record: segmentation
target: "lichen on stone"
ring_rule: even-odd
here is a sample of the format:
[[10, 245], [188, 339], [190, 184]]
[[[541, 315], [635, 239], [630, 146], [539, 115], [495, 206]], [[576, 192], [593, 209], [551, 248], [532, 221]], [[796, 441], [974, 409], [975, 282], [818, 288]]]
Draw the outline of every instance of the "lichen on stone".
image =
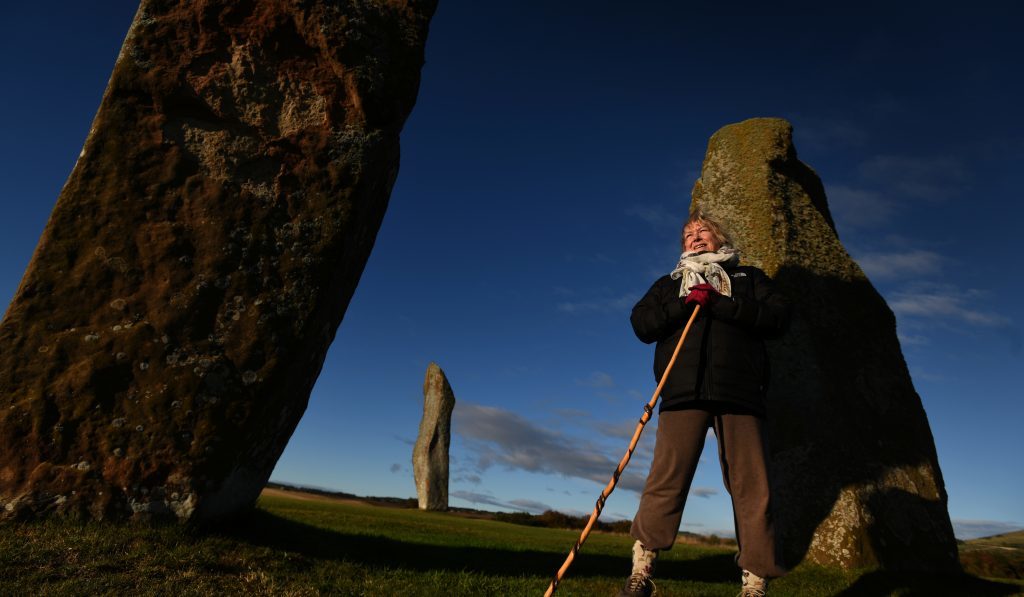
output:
[[768, 343], [772, 366], [767, 399], [776, 523], [788, 565], [804, 560], [850, 568], [869, 566], [942, 570], [957, 566], [955, 544], [946, 506], [946, 495], [929, 426], [919, 397], [914, 390], [897, 340], [892, 312], [839, 241], [821, 180], [811, 168], [799, 160], [792, 139], [792, 126], [783, 119], [757, 118], [724, 127], [711, 136], [699, 179], [694, 183], [691, 207], [725, 224], [741, 253], [741, 262], [759, 267], [775, 279], [777, 291], [789, 300], [792, 314], [788, 333]]

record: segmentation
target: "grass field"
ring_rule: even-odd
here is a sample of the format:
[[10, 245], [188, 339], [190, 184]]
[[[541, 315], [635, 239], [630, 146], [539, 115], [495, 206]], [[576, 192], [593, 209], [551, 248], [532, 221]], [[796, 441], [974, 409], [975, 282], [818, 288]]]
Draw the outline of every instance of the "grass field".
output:
[[1005, 578], [1024, 579], [1024, 530], [1016, 532], [966, 541], [960, 545], [960, 557], [965, 569], [970, 572], [979, 576]]
[[[541, 595], [578, 534], [574, 531], [530, 527], [441, 513], [375, 506], [356, 502], [292, 496], [275, 492], [263, 495], [255, 512], [226, 527], [196, 531], [173, 526], [144, 526], [54, 521], [0, 525], [0, 595], [119, 595], [142, 594], [192, 595], [230, 594], [281, 595]], [[966, 577], [937, 579], [875, 572], [847, 572], [803, 565], [772, 585], [772, 595], [1024, 595], [1024, 584]], [[681, 544], [661, 558], [658, 585], [661, 596], [734, 596], [738, 585], [732, 549]], [[621, 534], [593, 533], [558, 591], [558, 595], [614, 595], [628, 574], [631, 539]]]

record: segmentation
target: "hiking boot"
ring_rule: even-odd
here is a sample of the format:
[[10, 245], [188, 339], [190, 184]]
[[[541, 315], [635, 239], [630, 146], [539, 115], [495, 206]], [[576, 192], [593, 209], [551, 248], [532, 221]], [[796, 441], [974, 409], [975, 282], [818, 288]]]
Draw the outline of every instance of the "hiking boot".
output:
[[622, 590], [618, 593], [618, 597], [650, 597], [656, 593], [656, 587], [651, 579], [657, 558], [658, 552], [654, 550], [649, 550], [637, 539], [632, 548], [632, 569], [631, 574]]
[[656, 588], [650, 576], [639, 573], [633, 573], [627, 580], [626, 585], [618, 592], [618, 597], [650, 597], [656, 594]]
[[737, 597], [766, 597], [767, 593], [767, 580], [747, 570], [743, 570], [742, 575], [742, 585], [741, 590]]

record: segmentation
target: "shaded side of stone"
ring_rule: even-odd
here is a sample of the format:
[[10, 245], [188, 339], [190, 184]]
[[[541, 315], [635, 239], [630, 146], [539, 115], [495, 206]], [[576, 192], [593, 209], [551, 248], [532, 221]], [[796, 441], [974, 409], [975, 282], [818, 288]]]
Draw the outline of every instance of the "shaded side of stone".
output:
[[81, 156], [62, 191], [23, 280], [0, 326], [0, 511], [11, 517], [63, 513], [95, 518], [166, 517], [192, 521], [214, 518], [253, 504], [305, 408], [310, 391], [371, 250], [399, 166], [399, 132], [415, 101], [428, 23], [436, 1], [355, 1], [214, 0], [203, 2], [144, 0], [131, 26]]
[[423, 414], [416, 443], [414, 447], [412, 461], [419, 508], [425, 510], [448, 510], [449, 463], [449, 452], [451, 432], [451, 418], [455, 403], [454, 394], [444, 373], [436, 363], [431, 363], [428, 367], [423, 387], [424, 401]]
[[727, 224], [742, 252], [744, 262], [764, 268], [794, 307], [791, 328], [785, 336], [768, 344], [773, 369], [768, 402], [776, 526], [788, 564], [804, 560], [849, 568], [872, 566], [900, 569], [946, 570], [957, 567], [957, 551], [947, 510], [947, 497], [926, 413], [914, 388], [897, 340], [893, 313], [840, 243], [828, 207], [823, 185], [812, 169], [798, 160], [789, 122], [779, 119], [754, 119], [721, 128], [710, 140], [700, 180], [694, 186], [691, 210], [699, 209]]

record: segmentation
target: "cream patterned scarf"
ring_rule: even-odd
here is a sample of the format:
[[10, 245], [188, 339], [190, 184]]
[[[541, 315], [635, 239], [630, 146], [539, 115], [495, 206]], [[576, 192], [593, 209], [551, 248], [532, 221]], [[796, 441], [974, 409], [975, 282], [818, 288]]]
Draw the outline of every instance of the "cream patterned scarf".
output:
[[723, 268], [737, 265], [739, 260], [739, 251], [730, 247], [722, 247], [716, 252], [684, 252], [675, 268], [669, 276], [673, 279], [682, 279], [679, 296], [683, 297], [689, 294], [689, 288], [702, 283], [709, 283], [721, 294], [725, 296], [731, 296], [731, 280]]

